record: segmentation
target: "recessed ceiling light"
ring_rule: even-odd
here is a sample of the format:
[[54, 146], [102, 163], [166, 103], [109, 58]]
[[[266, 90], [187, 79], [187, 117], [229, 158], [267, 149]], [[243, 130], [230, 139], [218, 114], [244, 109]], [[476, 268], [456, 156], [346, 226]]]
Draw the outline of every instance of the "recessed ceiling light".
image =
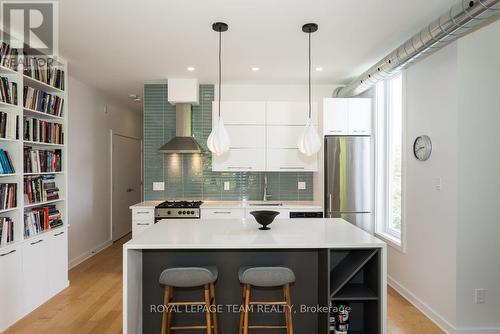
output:
[[323, 71], [323, 67], [316, 67], [315, 70], [319, 72], [322, 71]]
[[255, 72], [259, 71], [261, 69], [258, 67], [252, 67], [251, 70]]
[[195, 71], [195, 67], [189, 66], [191, 67], [187, 67], [187, 70], [190, 71]]

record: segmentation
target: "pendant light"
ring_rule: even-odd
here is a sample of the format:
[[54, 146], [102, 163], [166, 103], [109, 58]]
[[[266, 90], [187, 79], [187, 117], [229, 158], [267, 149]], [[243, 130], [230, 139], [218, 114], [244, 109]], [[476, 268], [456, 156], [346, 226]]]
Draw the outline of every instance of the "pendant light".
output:
[[222, 155], [229, 150], [230, 140], [229, 136], [225, 128], [223, 120], [221, 114], [221, 73], [222, 69], [221, 54], [221, 46], [222, 32], [228, 31], [228, 24], [221, 22], [217, 22], [212, 25], [213, 30], [219, 33], [218, 65], [218, 120], [214, 124], [211, 132], [207, 140], [207, 146], [210, 151], [218, 156]]
[[308, 34], [308, 118], [307, 122], [298, 139], [297, 145], [300, 152], [307, 156], [311, 156], [315, 154], [320, 150], [321, 146], [321, 141], [316, 129], [314, 125], [312, 120], [311, 101], [311, 33], [312, 33], [318, 30], [318, 25], [314, 23], [309, 23], [302, 26], [302, 31]]

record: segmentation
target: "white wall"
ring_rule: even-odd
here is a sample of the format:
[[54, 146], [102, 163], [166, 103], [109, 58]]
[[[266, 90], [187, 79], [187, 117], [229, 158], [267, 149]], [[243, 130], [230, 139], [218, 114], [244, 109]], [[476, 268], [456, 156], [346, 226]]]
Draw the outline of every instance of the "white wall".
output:
[[[460, 40], [458, 44], [459, 94], [458, 143], [459, 147], [458, 172], [459, 183], [458, 212], [458, 255], [459, 263], [457, 275], [457, 293], [458, 311], [457, 318], [459, 327], [496, 327], [495, 333], [500, 333], [500, 191], [500, 109], [500, 20]], [[474, 288], [487, 288], [486, 303], [478, 305], [474, 303]]]
[[[500, 20], [461, 39], [426, 59], [410, 67], [407, 71], [406, 91], [408, 154], [406, 177], [406, 254], [390, 248], [388, 254], [388, 273], [392, 284], [417, 306], [449, 333], [500, 333], [500, 217], [498, 206], [500, 183], [500, 150], [496, 147], [500, 142], [500, 96], [498, 88], [500, 73], [500, 45], [497, 40], [500, 35]], [[433, 142], [433, 152], [429, 161], [422, 163], [413, 158], [412, 149], [413, 140], [420, 134], [428, 134]], [[486, 304], [474, 304], [474, 288], [486, 288]], [[436, 190], [437, 177], [442, 179], [442, 190]]]
[[[137, 137], [142, 137], [142, 113], [121, 105], [101, 92], [73, 77], [69, 77], [68, 98], [69, 102], [68, 123], [69, 128], [68, 153], [68, 177], [69, 235], [69, 256], [70, 266], [77, 264], [91, 255], [95, 251], [110, 244], [111, 240], [110, 231], [110, 128], [121, 134]], [[107, 105], [107, 115], [103, 112]]]
[[[390, 247], [388, 253], [388, 271], [390, 278], [409, 291], [444, 320], [454, 324], [456, 311], [456, 264], [457, 174], [456, 164], [457, 156], [457, 65], [456, 44], [452, 44], [434, 55], [410, 67], [406, 73], [406, 134], [407, 138], [406, 155], [406, 188], [405, 195], [406, 253], [402, 253]], [[416, 137], [424, 134], [430, 136], [433, 146], [431, 158], [426, 162], [419, 162], [414, 158], [412, 148], [413, 142]], [[435, 185], [437, 177], [442, 179], [442, 190], [436, 190]]]

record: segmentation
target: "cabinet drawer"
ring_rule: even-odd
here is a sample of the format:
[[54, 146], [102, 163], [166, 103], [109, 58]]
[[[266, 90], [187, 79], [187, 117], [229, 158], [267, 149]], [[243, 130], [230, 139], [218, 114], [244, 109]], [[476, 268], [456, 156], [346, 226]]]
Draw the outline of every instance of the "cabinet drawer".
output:
[[318, 167], [317, 154], [311, 156], [307, 156], [303, 154], [297, 149], [269, 149], [267, 152], [267, 171], [317, 171]]
[[153, 222], [154, 220], [154, 209], [133, 209], [132, 212], [132, 220], [135, 221], [148, 221]]
[[201, 218], [204, 219], [242, 219], [244, 216], [244, 209], [234, 209], [218, 208], [216, 209], [202, 209], [201, 212]]
[[149, 228], [153, 225], [153, 223], [139, 222], [134, 222], [132, 226], [132, 237], [135, 237], [143, 232]]
[[265, 170], [265, 149], [230, 149], [229, 151], [220, 156], [212, 155], [213, 162], [212, 167], [213, 171], [229, 171], [233, 172], [242, 171], [261, 171]]

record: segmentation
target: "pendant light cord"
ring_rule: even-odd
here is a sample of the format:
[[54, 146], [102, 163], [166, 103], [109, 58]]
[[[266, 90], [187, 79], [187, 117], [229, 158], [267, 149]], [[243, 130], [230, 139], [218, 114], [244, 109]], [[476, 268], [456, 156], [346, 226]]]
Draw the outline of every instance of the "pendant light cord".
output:
[[308, 35], [308, 44], [309, 42], [308, 51], [308, 106], [309, 110], [308, 111], [309, 119], [311, 119], [311, 32], [309, 32]]
[[218, 115], [220, 120], [221, 112], [221, 45], [222, 31], [219, 31], [219, 50], [218, 54], [219, 70], [218, 77], [219, 75], [218, 84], [218, 91], [219, 89], [218, 96]]

